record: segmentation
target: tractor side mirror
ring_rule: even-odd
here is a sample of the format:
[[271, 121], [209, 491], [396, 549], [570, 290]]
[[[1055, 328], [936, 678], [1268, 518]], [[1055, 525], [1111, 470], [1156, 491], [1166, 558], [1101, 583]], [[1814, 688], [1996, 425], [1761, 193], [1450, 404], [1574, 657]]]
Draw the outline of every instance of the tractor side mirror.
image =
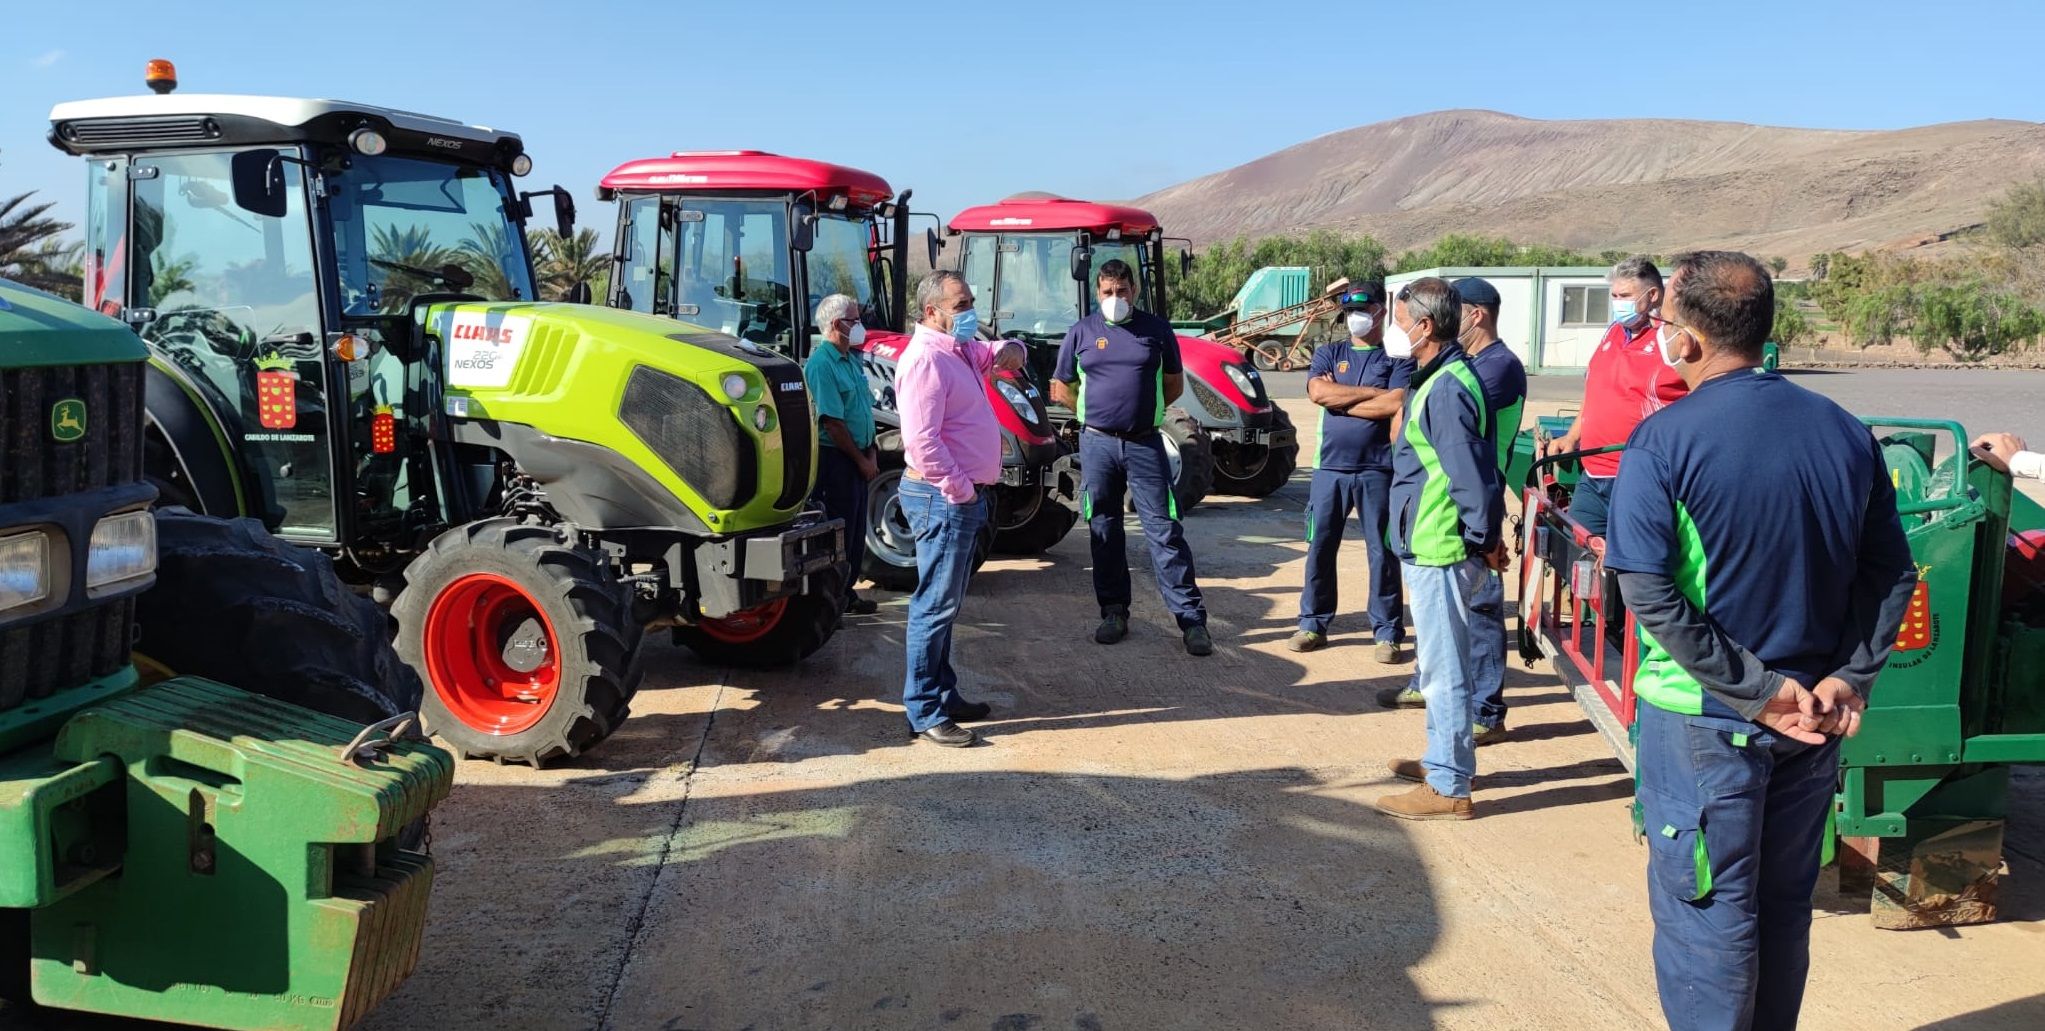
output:
[[578, 281], [569, 290], [565, 299], [569, 304], [591, 304], [593, 293], [590, 284], [586, 281]]
[[816, 215], [813, 207], [806, 202], [795, 204], [791, 210], [790, 246], [794, 251], [806, 253], [813, 249], [815, 241], [815, 225]]
[[1182, 248], [1179, 252], [1179, 265], [1182, 278], [1188, 276], [1194, 263], [1194, 256], [1190, 249]]
[[1071, 252], [1071, 275], [1074, 280], [1082, 282], [1086, 281], [1089, 277], [1093, 255], [1089, 246], [1077, 246]]
[[925, 233], [928, 263], [931, 268], [937, 268], [938, 255], [942, 247], [942, 243], [935, 228], [927, 229]]
[[573, 236], [576, 217], [576, 208], [570, 192], [558, 185], [553, 188], [555, 213], [559, 235], [565, 239]]
[[230, 174], [234, 203], [243, 210], [270, 218], [281, 218], [287, 213], [289, 197], [284, 179], [282, 158], [278, 150], [270, 147], [237, 152], [231, 157]]

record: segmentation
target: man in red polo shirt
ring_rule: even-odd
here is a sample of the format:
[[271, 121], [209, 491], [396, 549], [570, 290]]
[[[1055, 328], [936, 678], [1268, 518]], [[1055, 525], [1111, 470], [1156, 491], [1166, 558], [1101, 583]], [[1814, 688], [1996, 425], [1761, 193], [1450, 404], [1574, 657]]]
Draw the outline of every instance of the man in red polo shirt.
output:
[[[1647, 256], [1635, 256], [1618, 263], [1609, 274], [1611, 325], [1589, 362], [1584, 395], [1577, 420], [1565, 435], [1548, 441], [1542, 454], [1594, 449], [1625, 442], [1641, 420], [1684, 396], [1689, 390], [1678, 372], [1663, 360], [1652, 315], [1659, 310], [1663, 296], [1663, 276]], [[1623, 452], [1586, 456], [1582, 461], [1584, 475], [1571, 498], [1568, 515], [1593, 535], [1605, 536], [1607, 511]]]

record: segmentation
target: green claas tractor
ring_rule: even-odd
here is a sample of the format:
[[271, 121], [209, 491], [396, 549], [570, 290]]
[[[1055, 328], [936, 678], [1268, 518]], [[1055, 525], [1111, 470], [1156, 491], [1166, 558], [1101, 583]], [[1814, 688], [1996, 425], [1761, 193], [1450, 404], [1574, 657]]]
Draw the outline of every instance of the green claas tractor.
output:
[[[1906, 928], [1976, 923], [1995, 919], [2012, 764], [2045, 763], [2045, 510], [2013, 488], [2010, 476], [1971, 459], [1966, 431], [1957, 423], [1871, 418], [1897, 492], [1898, 507], [1919, 572], [1918, 585], [1890, 659], [1871, 693], [1860, 733], [1842, 742], [1834, 826], [1841, 890], [1867, 899], [1877, 927]], [[1567, 515], [1576, 453], [1534, 460], [1535, 435], [1566, 430], [1566, 418], [1521, 434], [1515, 464], [1525, 479], [1520, 649], [1528, 663], [1547, 656], [1600, 732], [1631, 766], [1640, 635], [1603, 564], [1604, 544]]]
[[170, 93], [59, 104], [51, 114], [53, 144], [89, 162], [85, 303], [127, 322], [147, 345], [145, 467], [165, 499], [206, 514], [254, 516], [281, 538], [330, 553], [350, 580], [392, 606], [398, 650], [431, 687], [421, 707], [426, 726], [465, 756], [539, 763], [580, 754], [619, 727], [640, 680], [643, 632], [662, 627], [714, 663], [786, 663], [817, 650], [837, 628], [847, 576], [841, 525], [807, 509], [817, 443], [800, 368], [761, 346], [661, 319], [577, 304], [539, 303], [524, 227], [537, 199], [550, 195], [561, 230], [572, 228], [573, 206], [564, 190], [516, 191], [512, 181], [532, 166], [517, 135], [396, 110], [325, 100]]
[[415, 965], [434, 868], [421, 848], [425, 815], [451, 788], [453, 758], [407, 733], [423, 688], [391, 650], [380, 608], [346, 590], [325, 556], [277, 541], [253, 522], [150, 509], [156, 493], [144, 477], [145, 348], [124, 325], [49, 295], [0, 281], [0, 667], [0, 1011], [17, 1004], [224, 1028], [345, 1028], [391, 992]]

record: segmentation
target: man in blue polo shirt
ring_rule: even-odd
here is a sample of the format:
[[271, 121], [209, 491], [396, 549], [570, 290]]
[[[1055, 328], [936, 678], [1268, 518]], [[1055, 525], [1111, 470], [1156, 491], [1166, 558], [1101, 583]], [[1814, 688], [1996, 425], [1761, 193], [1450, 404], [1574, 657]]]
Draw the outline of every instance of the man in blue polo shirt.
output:
[[1307, 558], [1298, 629], [1286, 644], [1298, 653], [1323, 647], [1338, 603], [1336, 561], [1350, 512], [1356, 513], [1362, 530], [1369, 568], [1368, 612], [1374, 635], [1376, 661], [1395, 662], [1404, 637], [1402, 591], [1397, 560], [1388, 555], [1385, 544], [1391, 475], [1390, 420], [1400, 411], [1414, 366], [1410, 359], [1392, 359], [1383, 348], [1385, 309], [1382, 281], [1354, 285], [1341, 299], [1346, 339], [1319, 346], [1312, 357], [1306, 390], [1309, 399], [1322, 408], [1307, 514]]
[[[844, 538], [852, 576], [856, 582], [863, 558], [866, 538], [868, 484], [877, 474], [875, 443], [876, 428], [871, 407], [871, 394], [863, 368], [854, 354], [865, 338], [859, 303], [849, 295], [835, 294], [822, 299], [815, 314], [816, 331], [824, 336], [824, 342], [814, 346], [803, 370], [816, 415], [820, 446], [815, 495], [828, 516], [845, 520]], [[847, 584], [847, 612], [868, 615], [878, 610], [875, 602], [861, 597]]]
[[1080, 438], [1083, 513], [1089, 523], [1095, 590], [1102, 617], [1094, 640], [1111, 645], [1127, 635], [1131, 589], [1123, 525], [1126, 489], [1139, 515], [1152, 558], [1161, 595], [1180, 628], [1185, 650], [1196, 657], [1212, 653], [1202, 593], [1196, 583], [1193, 557], [1177, 515], [1169, 465], [1160, 430], [1168, 398], [1178, 397], [1184, 385], [1177, 339], [1167, 320], [1134, 308], [1136, 273], [1118, 258], [1102, 264], [1097, 276], [1098, 307], [1068, 330], [1059, 351], [1051, 387], [1052, 399], [1073, 409], [1083, 427]]
[[1639, 808], [1648, 842], [1649, 900], [1656, 931], [1653, 951], [1664, 1016], [1673, 1028], [1795, 1027], [1808, 968], [1811, 897], [1837, 780], [1838, 738], [1855, 732], [1864, 700], [1894, 643], [1917, 578], [1879, 446], [1866, 428], [1838, 405], [1759, 367], [1775, 309], [1770, 273], [1750, 255], [1716, 251], [1677, 255], [1657, 340], [1662, 359], [1680, 374], [1690, 393], [1633, 429], [1613, 491], [1604, 557], [1641, 629], [1644, 653], [1635, 679]]

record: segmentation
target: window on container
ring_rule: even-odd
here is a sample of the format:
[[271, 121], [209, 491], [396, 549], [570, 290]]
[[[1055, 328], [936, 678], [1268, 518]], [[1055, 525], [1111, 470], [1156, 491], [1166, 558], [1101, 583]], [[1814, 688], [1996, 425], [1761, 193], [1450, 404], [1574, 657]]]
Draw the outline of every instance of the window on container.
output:
[[1583, 285], [1563, 287], [1563, 312], [1561, 324], [1565, 326], [1603, 326], [1609, 323], [1609, 288], [1604, 285]]

